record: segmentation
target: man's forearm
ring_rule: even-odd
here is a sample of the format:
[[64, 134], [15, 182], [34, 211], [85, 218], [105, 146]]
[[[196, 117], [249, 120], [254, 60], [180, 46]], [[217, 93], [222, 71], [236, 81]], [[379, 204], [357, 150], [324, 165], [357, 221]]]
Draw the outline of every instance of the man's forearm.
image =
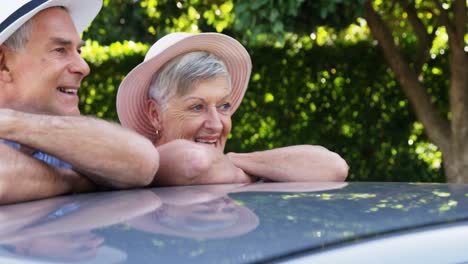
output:
[[157, 151], [149, 140], [129, 130], [123, 128], [116, 124], [89, 117], [76, 116], [71, 117], [65, 116], [51, 116], [30, 114], [2, 109], [0, 113], [0, 137], [20, 143], [52, 155], [72, 165], [74, 169], [84, 174], [97, 183], [111, 187], [122, 188], [143, 186], [151, 182], [159, 166], [159, 156]]
[[95, 190], [94, 184], [88, 179], [71, 170], [50, 166], [40, 161], [3, 144], [0, 144], [0, 204], [6, 204], [46, 198], [72, 192], [83, 192]]
[[227, 153], [228, 157], [232, 160], [235, 165], [251, 175], [268, 179], [274, 181], [293, 181], [297, 182], [302, 181], [341, 181], [345, 180], [348, 171], [348, 167], [345, 161], [337, 154], [319, 146], [304, 145], [300, 145], [249, 153]]

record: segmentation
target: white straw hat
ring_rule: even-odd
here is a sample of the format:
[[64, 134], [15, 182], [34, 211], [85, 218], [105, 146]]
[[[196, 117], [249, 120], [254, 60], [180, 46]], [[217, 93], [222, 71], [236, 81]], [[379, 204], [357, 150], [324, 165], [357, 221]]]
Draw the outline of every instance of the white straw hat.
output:
[[66, 8], [74, 23], [78, 33], [82, 33], [97, 15], [102, 6], [102, 0], [3, 0], [1, 4], [0, 13], [0, 45], [6, 40], [21, 26], [39, 12], [47, 8], [57, 6], [62, 6]]
[[147, 102], [149, 98], [148, 92], [150, 83], [154, 75], [168, 62], [172, 59], [178, 56], [189, 52], [198, 51], [205, 51], [213, 54], [223, 61], [226, 66], [231, 78], [232, 94], [232, 106], [233, 112], [237, 109], [241, 102], [247, 88], [250, 77], [252, 65], [250, 57], [245, 48], [236, 40], [226, 35], [218, 33], [205, 33], [195, 34], [179, 32], [169, 34], [160, 39], [150, 48], [145, 57], [144, 61], [134, 68], [125, 78], [120, 85], [117, 95], [117, 111], [119, 119], [122, 125], [131, 129], [143, 135], [152, 140], [156, 138], [155, 130], [151, 124], [147, 112]]

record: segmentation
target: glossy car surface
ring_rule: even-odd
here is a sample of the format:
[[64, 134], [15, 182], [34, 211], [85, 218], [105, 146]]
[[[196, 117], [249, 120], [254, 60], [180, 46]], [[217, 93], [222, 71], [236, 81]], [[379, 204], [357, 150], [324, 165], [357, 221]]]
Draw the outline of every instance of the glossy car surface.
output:
[[257, 183], [249, 185], [223, 185], [158, 188], [76, 195], [0, 207], [0, 263], [245, 263], [268, 262], [311, 263], [462, 263], [468, 260], [468, 194], [468, 185], [389, 183]]

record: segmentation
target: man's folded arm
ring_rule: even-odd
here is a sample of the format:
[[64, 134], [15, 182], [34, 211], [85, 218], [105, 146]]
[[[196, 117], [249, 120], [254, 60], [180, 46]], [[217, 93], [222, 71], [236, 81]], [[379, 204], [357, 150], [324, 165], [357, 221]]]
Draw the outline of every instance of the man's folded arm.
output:
[[88, 179], [69, 169], [51, 166], [45, 163], [4, 144], [0, 144], [0, 204], [7, 204], [35, 200], [55, 196], [72, 192], [83, 192], [92, 191], [96, 189], [95, 185]]
[[7, 139], [54, 156], [72, 165], [74, 170], [85, 175], [97, 184], [115, 188], [126, 188], [144, 186], [151, 182], [159, 166], [159, 155], [156, 149], [150, 141], [134, 132], [126, 129], [116, 124], [90, 117], [80, 116], [54, 116], [31, 114], [5, 109], [0, 109], [0, 138]]

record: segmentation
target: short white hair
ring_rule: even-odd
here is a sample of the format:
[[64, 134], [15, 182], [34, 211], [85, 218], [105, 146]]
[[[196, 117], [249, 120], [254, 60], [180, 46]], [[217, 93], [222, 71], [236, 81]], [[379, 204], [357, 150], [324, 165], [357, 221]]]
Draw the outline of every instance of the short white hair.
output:
[[25, 47], [31, 36], [32, 30], [32, 23], [33, 23], [32, 19], [30, 19], [27, 21], [20, 27], [6, 40], [5, 40], [4, 44], [10, 48], [16, 51], [24, 50]]
[[162, 110], [166, 109], [167, 103], [170, 98], [175, 95], [184, 95], [194, 88], [198, 81], [210, 79], [218, 77], [226, 77], [229, 84], [231, 83], [229, 73], [224, 63], [219, 58], [212, 54], [207, 52], [198, 51], [184, 54], [174, 58], [165, 65], [154, 75], [149, 87], [149, 97], [155, 100], [161, 106]]

